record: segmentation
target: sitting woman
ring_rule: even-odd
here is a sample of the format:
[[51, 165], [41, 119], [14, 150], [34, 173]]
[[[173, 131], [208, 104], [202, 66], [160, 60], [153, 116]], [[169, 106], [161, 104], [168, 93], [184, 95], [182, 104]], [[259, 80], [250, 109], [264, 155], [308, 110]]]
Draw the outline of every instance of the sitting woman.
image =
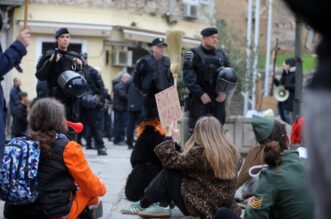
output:
[[202, 117], [197, 121], [192, 135], [186, 144], [182, 153], [176, 150], [174, 141], [178, 139], [179, 133], [173, 126], [169, 126], [166, 133], [167, 139], [156, 147], [154, 150], [165, 168], [158, 174], [148, 186], [145, 191], [144, 197], [139, 201], [134, 203], [126, 209], [122, 209], [122, 213], [131, 214], [137, 214], [142, 217], [163, 217], [170, 216], [170, 208], [162, 208], [152, 203], [173, 202], [181, 210], [184, 215], [194, 218], [213, 219], [218, 207], [225, 207], [240, 215], [241, 211], [239, 207], [234, 200], [234, 196], [236, 180], [236, 176], [240, 155], [236, 148], [225, 139], [222, 127], [219, 121], [213, 117]]
[[156, 117], [144, 120], [138, 126], [136, 130], [136, 134], [138, 137], [134, 148], [131, 155], [130, 161], [133, 169], [132, 170], [128, 177], [125, 188], [125, 194], [128, 200], [133, 201], [138, 201], [143, 197], [145, 189], [155, 176], [161, 171], [163, 167], [161, 162], [154, 152], [154, 148], [159, 144], [164, 141], [166, 130], [162, 128], [159, 120], [156, 115]]
[[[299, 157], [299, 153], [296, 151], [288, 151], [288, 140], [284, 125], [274, 121], [272, 134], [274, 137], [270, 140], [266, 137], [261, 146], [263, 149], [263, 158], [268, 167], [263, 169], [260, 174], [257, 189], [252, 199], [248, 208], [246, 209], [244, 218], [247, 219], [263, 218], [288, 219], [298, 218], [305, 219], [309, 219], [313, 218], [313, 204], [305, 172], [305, 159]], [[261, 118], [255, 119], [255, 122], [252, 121], [253, 128], [256, 134], [257, 134], [256, 130], [264, 130], [270, 123]]]
[[93, 173], [83, 153], [82, 148], [78, 143], [69, 139], [66, 134], [67, 130], [64, 107], [59, 101], [49, 98], [44, 98], [39, 100], [33, 105], [29, 119], [29, 124], [28, 137], [39, 142], [41, 153], [38, 171], [38, 180], [39, 198], [33, 203], [28, 205], [16, 206], [5, 203], [4, 212], [4, 216], [8, 219], [30, 218], [39, 219], [58, 218], [75, 219], [85, 210], [91, 210], [90, 206], [98, 206], [93, 209], [93, 212], [87, 212], [95, 218], [102, 216], [102, 207], [98, 197], [105, 195], [106, 189], [100, 178]]

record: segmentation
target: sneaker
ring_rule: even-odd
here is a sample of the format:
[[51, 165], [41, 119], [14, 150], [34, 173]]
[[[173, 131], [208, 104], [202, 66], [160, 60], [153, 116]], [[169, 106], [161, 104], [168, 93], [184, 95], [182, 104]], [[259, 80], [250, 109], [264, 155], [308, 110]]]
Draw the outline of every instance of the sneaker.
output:
[[162, 207], [158, 204], [160, 203], [155, 203], [150, 206], [142, 211], [141, 211], [137, 214], [141, 217], [150, 218], [166, 218], [171, 216], [171, 211], [169, 207]]
[[139, 201], [137, 202], [132, 203], [129, 207], [122, 209], [119, 211], [123, 214], [136, 215], [138, 215], [139, 212], [144, 210], [145, 209], [140, 206], [140, 202]]
[[107, 155], [106, 148], [100, 148], [102, 149], [98, 149], [98, 155], [104, 156]]

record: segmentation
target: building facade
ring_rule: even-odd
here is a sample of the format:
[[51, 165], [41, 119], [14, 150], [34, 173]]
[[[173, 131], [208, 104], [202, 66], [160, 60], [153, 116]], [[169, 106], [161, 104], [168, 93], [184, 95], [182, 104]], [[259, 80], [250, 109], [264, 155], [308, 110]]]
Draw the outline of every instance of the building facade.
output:
[[[134, 67], [136, 60], [150, 52], [147, 43], [158, 37], [165, 37], [167, 30], [180, 30], [184, 32], [183, 49], [187, 49], [199, 45], [199, 38], [201, 29], [212, 24], [215, 19], [215, 5], [214, 0], [131, 0], [124, 1], [118, 0], [30, 0], [28, 8], [28, 26], [32, 34], [32, 41], [28, 49], [28, 53], [22, 61], [21, 66], [24, 70], [24, 74], [19, 74], [14, 70], [6, 76], [4, 84], [7, 96], [12, 83], [12, 78], [16, 76], [22, 79], [22, 90], [28, 91], [30, 100], [36, 96], [35, 87], [37, 81], [35, 77], [36, 65], [42, 53], [54, 47], [54, 33], [58, 28], [67, 27], [71, 34], [71, 49], [80, 52], [87, 52], [89, 56], [89, 64], [100, 71], [107, 88], [111, 89], [111, 82], [120, 73], [124, 71], [130, 72]], [[7, 45], [15, 39], [24, 22], [24, 13], [23, 0], [10, 1], [0, 0], [2, 13], [7, 13], [8, 18], [6, 29], [1, 33], [3, 45]], [[7, 6], [15, 1], [15, 6], [9, 7]]]

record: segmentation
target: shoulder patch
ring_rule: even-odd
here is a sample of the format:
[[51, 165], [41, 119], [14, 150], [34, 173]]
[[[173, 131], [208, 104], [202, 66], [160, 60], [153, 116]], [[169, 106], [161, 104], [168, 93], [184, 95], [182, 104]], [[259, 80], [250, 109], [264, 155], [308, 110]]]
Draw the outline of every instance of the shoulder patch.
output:
[[251, 203], [251, 208], [256, 209], [261, 208], [263, 203], [263, 197], [253, 197]]

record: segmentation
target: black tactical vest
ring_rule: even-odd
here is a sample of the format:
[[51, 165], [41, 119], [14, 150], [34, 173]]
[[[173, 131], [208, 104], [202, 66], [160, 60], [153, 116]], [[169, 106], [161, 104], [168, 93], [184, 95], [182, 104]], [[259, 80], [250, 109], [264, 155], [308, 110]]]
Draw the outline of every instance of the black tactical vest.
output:
[[38, 173], [39, 200], [46, 215], [51, 216], [49, 217], [54, 218], [68, 215], [69, 214], [76, 189], [76, 186], [73, 179], [65, 165], [63, 155], [64, 149], [67, 144], [70, 140], [63, 134], [58, 134], [55, 145], [54, 150], [50, 159], [43, 158], [41, 155], [40, 159]]
[[170, 60], [169, 58], [164, 56], [161, 60], [157, 61], [152, 55], [150, 55], [145, 58], [148, 66], [148, 73], [154, 74], [153, 75], [153, 79], [155, 83], [156, 87], [158, 91], [157, 92], [161, 91], [173, 85], [173, 79], [172, 75], [170, 71]]
[[224, 60], [224, 55], [223, 51], [219, 49], [215, 49], [215, 53], [211, 54], [208, 54], [200, 47], [195, 48], [191, 50], [195, 53], [195, 54], [199, 56], [200, 60], [201, 60], [197, 67], [197, 71], [196, 72], [198, 81], [203, 90], [207, 92], [210, 95], [214, 94], [216, 85], [217, 69], [225, 65]]

